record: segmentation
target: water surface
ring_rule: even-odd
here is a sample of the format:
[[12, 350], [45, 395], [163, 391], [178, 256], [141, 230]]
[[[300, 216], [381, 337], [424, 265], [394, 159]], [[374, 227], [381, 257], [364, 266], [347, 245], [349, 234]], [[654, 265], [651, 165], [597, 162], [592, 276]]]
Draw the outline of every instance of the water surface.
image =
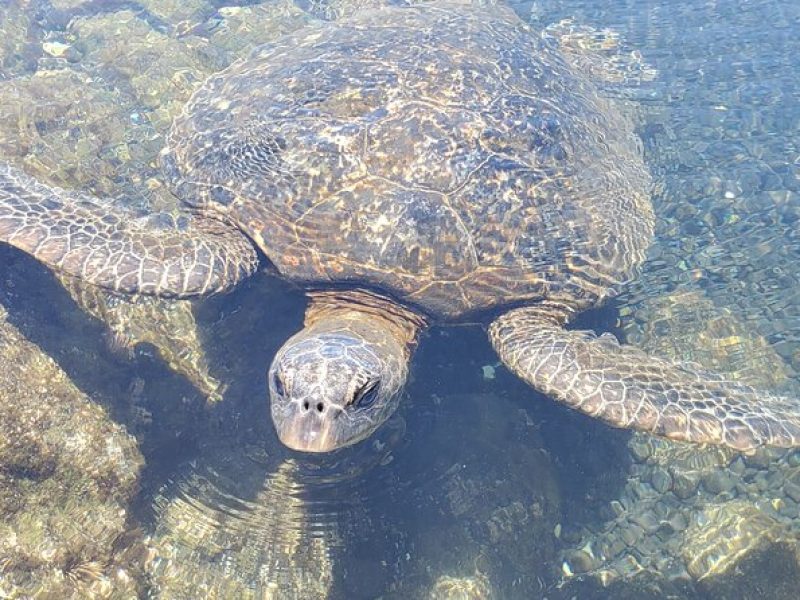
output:
[[[277, 347], [301, 325], [304, 301], [300, 292], [262, 273], [231, 294], [194, 305], [204, 360], [202, 376], [219, 384], [224, 400], [209, 405], [194, 373], [169, 370], [151, 343], [138, 343], [131, 352], [110, 349], [104, 327], [83, 312], [44, 267], [5, 246], [0, 251], [0, 298], [14, 326], [56, 360], [76, 386], [136, 436], [145, 461], [140, 490], [126, 513], [129, 534], [101, 551], [125, 557], [142, 596], [157, 598], [374, 598], [445, 597], [459, 586], [478, 597], [511, 598], [793, 598], [800, 576], [796, 558], [800, 514], [792, 490], [798, 461], [783, 453], [761, 462], [727, 457], [717, 465], [706, 453], [668, 454], [670, 464], [701, 473], [697, 491], [687, 498], [676, 497], [676, 473], [661, 492], [654, 453], [644, 458], [632, 436], [574, 414], [534, 392], [499, 367], [480, 327], [433, 328], [414, 357], [407, 397], [398, 413], [372, 440], [328, 457], [306, 457], [281, 447], [268, 420], [264, 371]], [[800, 40], [800, 4], [764, 1], [662, 2], [544, 1], [514, 5], [520, 16], [539, 29], [563, 19], [619, 34], [619, 53], [636, 53], [658, 73], [655, 80], [618, 92], [632, 102], [654, 182], [653, 201], [658, 217], [658, 237], [640, 278], [612, 304], [583, 316], [579, 325], [613, 333], [653, 351], [688, 360], [709, 360], [725, 372], [794, 393], [800, 361], [800, 148]], [[11, 2], [0, 6], [0, 155], [50, 183], [89, 190], [141, 208], [171, 208], [175, 201], [160, 182], [155, 159], [172, 118], [199, 82], [254, 46], [316, 19], [293, 2], [52, 1]], [[719, 514], [741, 518], [729, 533], [736, 548], [694, 550], [700, 582], [687, 575], [684, 531]], [[631, 520], [659, 519], [655, 530], [628, 545], [610, 502], [621, 500]], [[738, 552], [734, 567], [718, 575], [700, 558], [729, 559]], [[66, 570], [91, 579], [96, 567]], [[747, 545], [749, 532], [767, 543]], [[635, 576], [630, 557], [642, 568]], [[70, 499], [53, 497], [54, 507]]]

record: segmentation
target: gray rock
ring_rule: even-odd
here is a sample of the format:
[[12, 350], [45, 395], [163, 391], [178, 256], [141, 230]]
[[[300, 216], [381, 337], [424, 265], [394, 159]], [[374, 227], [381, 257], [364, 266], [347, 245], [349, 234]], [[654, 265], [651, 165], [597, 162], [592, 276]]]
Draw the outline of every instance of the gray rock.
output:
[[794, 522], [798, 517], [799, 512], [798, 501], [792, 497], [785, 497], [780, 504], [779, 511], [780, 515], [785, 517], [789, 517]]
[[654, 470], [651, 479], [651, 484], [656, 491], [660, 493], [667, 493], [672, 487], [672, 478], [666, 470], [659, 468]]
[[763, 448], [759, 448], [751, 455], [745, 457], [745, 460], [748, 466], [759, 469], [768, 467], [772, 459], [770, 452]]
[[754, 478], [753, 482], [758, 490], [758, 491], [763, 492], [769, 488], [769, 484], [767, 478], [767, 473], [763, 472], [757, 472]]
[[800, 451], [794, 451], [788, 456], [787, 461], [790, 466], [795, 467], [800, 466]]
[[724, 471], [715, 471], [703, 478], [703, 485], [706, 490], [715, 494], [720, 494], [731, 491], [736, 486], [736, 478], [729, 473]]
[[599, 561], [584, 550], [580, 549], [568, 553], [566, 557], [566, 561], [571, 569], [575, 573], [585, 573], [594, 570], [599, 565]]
[[629, 546], [634, 546], [644, 536], [644, 532], [642, 528], [634, 524], [631, 524], [627, 527], [623, 528], [620, 534], [621, 539]]
[[651, 455], [652, 449], [645, 439], [638, 437], [633, 437], [628, 445], [635, 460], [643, 462]]
[[767, 482], [770, 489], [778, 489], [783, 487], [785, 483], [785, 477], [782, 471], [776, 470], [777, 471], [770, 472], [767, 476]]
[[644, 529], [648, 533], [653, 533], [658, 530], [660, 523], [652, 511], [648, 511], [641, 514], [638, 514], [631, 517], [631, 521]]
[[671, 515], [667, 522], [671, 528], [675, 531], [681, 531], [687, 528], [688, 524], [687, 519], [680, 513], [677, 512]]
[[696, 493], [698, 485], [697, 476], [686, 474], [673, 474], [673, 484], [672, 491], [679, 499], [686, 499], [692, 496]]
[[733, 460], [729, 467], [730, 471], [735, 474], [740, 476], [744, 474], [746, 470], [746, 465], [743, 458], [739, 456]]
[[800, 502], [800, 486], [792, 482], [787, 482], [784, 486], [784, 490], [787, 496], [796, 502]]

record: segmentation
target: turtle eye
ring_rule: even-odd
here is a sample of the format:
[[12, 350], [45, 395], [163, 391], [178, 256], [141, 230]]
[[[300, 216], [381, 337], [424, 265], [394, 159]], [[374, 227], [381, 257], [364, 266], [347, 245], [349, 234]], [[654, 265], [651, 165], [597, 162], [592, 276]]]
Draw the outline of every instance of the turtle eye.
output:
[[377, 398], [380, 386], [378, 381], [368, 382], [355, 393], [352, 403], [355, 408], [366, 408], [372, 405]]
[[278, 373], [275, 373], [273, 377], [273, 384], [276, 394], [282, 397], [285, 396], [285, 388], [282, 380]]

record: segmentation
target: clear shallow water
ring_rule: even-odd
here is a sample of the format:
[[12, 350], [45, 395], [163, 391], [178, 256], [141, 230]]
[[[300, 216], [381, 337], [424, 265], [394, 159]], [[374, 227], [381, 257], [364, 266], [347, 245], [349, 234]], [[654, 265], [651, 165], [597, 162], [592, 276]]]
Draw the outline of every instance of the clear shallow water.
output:
[[[276, 581], [285, 597], [425, 597], [446, 576], [468, 578], [476, 593], [502, 598], [643, 597], [646, 588], [653, 597], [790, 597], [798, 578], [792, 529], [776, 537], [784, 544], [745, 557], [736, 571], [712, 582], [633, 580], [604, 590], [591, 577], [559, 587], [565, 561], [576, 571], [576, 557], [562, 554], [595, 534], [594, 554], [607, 540], [595, 533], [609, 518], [609, 501], [627, 495], [632, 481], [653, 487], [652, 464], [638, 460], [628, 448], [629, 436], [558, 408], [501, 371], [487, 379], [482, 368], [496, 362], [479, 329], [433, 330], [415, 358], [409, 395], [397, 418], [373, 441], [325, 459], [300, 458], [279, 446], [266, 416], [264, 370], [275, 350], [302, 320], [302, 296], [263, 276], [230, 295], [203, 303], [196, 310], [212, 375], [228, 385], [224, 401], [208, 408], [186, 379], [170, 374], [151, 348], [140, 346], [132, 358], [107, 351], [102, 327], [83, 315], [47, 273], [22, 255], [1, 248], [2, 300], [14, 325], [56, 359], [81, 390], [108, 406], [111, 416], [137, 434], [146, 464], [129, 519], [130, 530], [141, 531], [143, 593], [153, 597], [198, 597], [215, 585], [230, 597], [241, 597], [245, 588], [268, 598]], [[643, 275], [614, 305], [586, 316], [583, 325], [616, 332], [646, 347], [693, 358], [703, 351], [674, 333], [707, 326], [713, 313], [736, 325], [701, 337], [707, 352], [733, 371], [779, 372], [769, 384], [790, 388], [800, 365], [798, 346], [798, 114], [798, 9], [789, 3], [750, 2], [686, 3], [539, 2], [517, 8], [539, 25], [570, 17], [583, 24], [614, 29], [659, 72], [658, 80], [637, 90], [647, 162], [655, 177], [659, 238]], [[119, 196], [129, 203], [158, 207], [170, 204], [151, 163], [172, 116], [196, 83], [253, 44], [303, 24], [309, 17], [289, 4], [229, 8], [208, 4], [64, 2], [3, 6], [0, 152], [49, 181]], [[699, 518], [701, 501], [748, 513], [733, 498], [758, 506], [749, 490], [759, 474], [749, 463], [731, 490], [703, 482], [695, 499], [668, 508], [689, 521]], [[632, 545], [631, 555], [661, 552], [681, 537], [664, 530]], [[764, 499], [784, 501], [781, 524], [794, 518], [783, 484], [765, 488]], [[792, 478], [789, 464], [762, 472]]]

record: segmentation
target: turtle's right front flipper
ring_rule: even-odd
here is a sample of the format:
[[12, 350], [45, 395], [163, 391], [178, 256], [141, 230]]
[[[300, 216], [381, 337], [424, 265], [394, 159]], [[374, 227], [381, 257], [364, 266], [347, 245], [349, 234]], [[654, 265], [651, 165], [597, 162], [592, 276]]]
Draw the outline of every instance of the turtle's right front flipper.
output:
[[48, 266], [96, 285], [126, 293], [141, 293], [173, 297], [182, 297], [214, 293], [230, 288], [254, 272], [258, 263], [257, 253], [248, 238], [235, 228], [215, 220], [187, 214], [178, 216], [165, 213], [139, 216], [112, 203], [41, 184], [15, 167], [0, 164], [0, 240], [29, 253]]
[[739, 450], [751, 450], [761, 446], [800, 447], [800, 402], [729, 380], [691, 364], [676, 363], [647, 355], [637, 347], [620, 345], [612, 336], [595, 336], [589, 332], [564, 329], [558, 319], [535, 307], [513, 309], [499, 318], [489, 327], [491, 341], [505, 365], [533, 387], [575, 409], [602, 420], [611, 426], [644, 431], [675, 440], [723, 445]]

